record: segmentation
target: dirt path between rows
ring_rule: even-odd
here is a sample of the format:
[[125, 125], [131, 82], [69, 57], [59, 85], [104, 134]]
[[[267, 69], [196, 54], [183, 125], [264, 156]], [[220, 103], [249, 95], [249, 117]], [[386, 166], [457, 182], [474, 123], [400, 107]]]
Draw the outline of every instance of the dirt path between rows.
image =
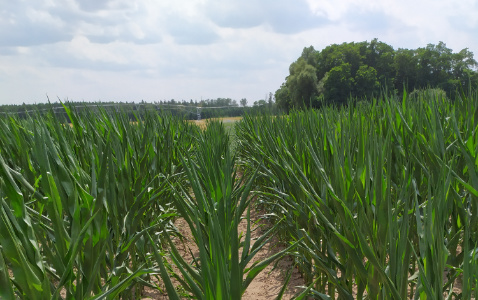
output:
[[[273, 264], [266, 267], [251, 283], [241, 299], [252, 300], [272, 300], [276, 298], [284, 284], [287, 272], [293, 267], [293, 260], [289, 257], [284, 257], [277, 263], [277, 268], [273, 269]], [[191, 251], [194, 256], [198, 256], [198, 249], [194, 242], [189, 227], [183, 219], [179, 219], [174, 223], [184, 237], [184, 243], [178, 237], [174, 241], [177, 248], [186, 261], [192, 261]], [[260, 219], [263, 212], [251, 209], [251, 229], [252, 243], [266, 230], [272, 226], [265, 221]], [[282, 299], [290, 300], [296, 293], [301, 291], [300, 286], [304, 285], [304, 281], [295, 267], [292, 273], [291, 278]], [[253, 264], [253, 262], [262, 260], [284, 249], [284, 246], [280, 245], [277, 238], [275, 237], [258, 252], [249, 266]], [[167, 295], [157, 290], [146, 287], [143, 294], [143, 299], [168, 299]], [[240, 224], [239, 229], [239, 234], [247, 231], [247, 224], [244, 219]], [[174, 286], [178, 286], [178, 283], [173, 281]]]
[[[284, 284], [287, 273], [293, 266], [293, 259], [290, 257], [284, 257], [278, 262], [277, 267], [273, 269], [274, 263], [268, 266], [253, 280], [244, 294], [242, 299], [255, 300], [272, 300], [277, 297]], [[297, 269], [298, 268], [294, 268], [292, 275], [282, 299], [290, 299], [296, 294], [302, 290], [299, 286], [304, 286], [304, 281]], [[279, 252], [284, 249], [284, 245], [280, 244], [276, 236], [254, 257], [254, 261], [263, 260]], [[254, 229], [258, 228], [251, 233], [253, 240], [258, 237], [271, 226], [266, 220], [260, 220], [260, 217], [266, 213], [251, 209], [251, 222], [254, 222]], [[240, 225], [239, 231], [245, 232], [247, 229], [247, 224], [244, 220]]]

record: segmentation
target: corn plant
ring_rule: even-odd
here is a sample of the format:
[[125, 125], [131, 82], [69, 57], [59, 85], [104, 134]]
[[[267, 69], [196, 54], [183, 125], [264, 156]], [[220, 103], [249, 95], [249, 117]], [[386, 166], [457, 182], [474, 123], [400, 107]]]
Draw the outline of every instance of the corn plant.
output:
[[[249, 266], [257, 252], [267, 244], [277, 226], [271, 228], [254, 242], [251, 238], [250, 209], [251, 193], [255, 177], [254, 175], [247, 179], [237, 177], [235, 159], [231, 152], [227, 133], [222, 124], [216, 121], [209, 123], [206, 130], [199, 137], [194, 159], [182, 158], [189, 184], [175, 186], [176, 195], [174, 203], [180, 215], [187, 223], [200, 254], [190, 262], [182, 257], [171, 238], [167, 237], [170, 249], [169, 255], [163, 255], [157, 250], [156, 255], [170, 299], [179, 299], [179, 295], [169, 277], [173, 276], [194, 299], [239, 299], [254, 278], [268, 265], [288, 251], [292, 246], [264, 260], [255, 262]], [[167, 262], [166, 257], [179, 270], [178, 274], [169, 274], [166, 266]], [[238, 232], [239, 223], [244, 221], [248, 223], [246, 232]]]
[[[317, 111], [293, 112], [283, 117], [246, 117], [236, 127], [239, 156], [245, 167], [251, 169], [259, 168], [264, 175], [262, 181], [263, 190], [270, 196], [263, 201], [273, 215], [286, 220], [281, 226], [282, 237], [289, 241], [300, 241], [296, 259], [309, 287], [300, 297], [308, 294], [319, 298], [362, 299], [439, 299], [455, 297], [469, 298], [475, 290], [476, 279], [475, 238], [476, 210], [476, 129], [477, 95], [463, 96], [451, 102], [440, 95], [423, 95], [417, 99], [408, 99], [406, 92], [403, 99], [389, 98], [374, 100], [369, 104], [355, 107], [352, 103], [345, 109], [327, 107]], [[453, 288], [462, 277], [466, 285], [458, 295]]]
[[168, 228], [175, 213], [169, 204], [170, 193], [169, 183], [175, 180], [181, 181], [181, 162], [178, 151], [188, 154], [192, 149], [197, 128], [165, 114], [147, 113], [132, 120], [126, 113], [97, 110], [74, 111], [65, 106], [71, 125], [65, 119], [52, 114], [31, 116], [27, 119], [11, 118], [0, 120], [0, 197], [1, 201], [0, 248], [1, 297], [7, 299], [15, 297], [27, 299], [65, 298], [70, 299], [105, 298], [131, 298], [140, 294], [144, 285], [155, 287], [149, 279], [150, 274], [158, 273], [155, 267], [151, 265], [150, 254], [153, 248], [146, 233], [159, 233], [164, 227]]

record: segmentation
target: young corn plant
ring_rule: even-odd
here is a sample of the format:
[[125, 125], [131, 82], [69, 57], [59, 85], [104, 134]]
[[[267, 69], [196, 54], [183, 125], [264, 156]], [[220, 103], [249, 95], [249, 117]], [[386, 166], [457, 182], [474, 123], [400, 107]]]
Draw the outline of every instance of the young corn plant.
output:
[[[239, 156], [248, 169], [259, 168], [266, 176], [262, 178], [263, 189], [275, 196], [264, 202], [272, 214], [284, 220], [280, 229], [283, 238], [292, 241], [301, 240], [296, 259], [309, 287], [301, 297], [308, 293], [317, 298], [363, 299], [442, 299], [446, 297], [469, 297], [475, 290], [476, 274], [471, 266], [475, 266], [476, 239], [473, 233], [476, 226], [475, 210], [477, 160], [476, 155], [476, 94], [471, 100], [463, 96], [452, 103], [438, 95], [422, 95], [420, 99], [409, 100], [405, 92], [403, 99], [386, 98], [358, 107], [351, 105], [346, 109], [324, 108], [319, 111], [293, 112], [286, 117], [245, 117], [237, 127]], [[462, 278], [468, 284], [460, 292], [454, 289]]]
[[25, 299], [63, 298], [74, 299], [114, 299], [119, 297], [126, 299], [140, 295], [143, 285], [155, 287], [149, 279], [157, 270], [151, 267], [149, 254], [152, 248], [146, 233], [156, 234], [164, 227], [168, 228], [174, 213], [169, 204], [169, 183], [180, 178], [181, 162], [178, 151], [186, 152], [191, 151], [197, 129], [183, 121], [170, 116], [147, 113], [132, 122], [128, 114], [94, 110], [77, 112], [65, 107], [72, 125], [65, 124], [65, 119], [52, 114], [32, 116], [26, 119], [11, 118], [0, 121], [1, 130], [0, 153], [0, 198], [1, 202], [0, 243], [0, 278], [2, 282], [1, 297], [7, 299], [14, 297]]
[[[186, 185], [172, 186], [176, 192], [174, 203], [180, 215], [187, 223], [199, 253], [191, 262], [185, 260], [178, 251], [171, 238], [167, 237], [170, 249], [169, 261], [179, 270], [179, 274], [168, 275], [165, 257], [156, 251], [157, 261], [161, 269], [163, 279], [170, 299], [179, 299], [179, 295], [173, 285], [170, 276], [174, 277], [193, 298], [200, 299], [239, 299], [252, 281], [264, 268], [289, 250], [292, 246], [264, 260], [252, 263], [257, 252], [266, 245], [275, 229], [271, 228], [254, 242], [251, 238], [250, 209], [251, 193], [256, 174], [246, 180], [237, 176], [235, 159], [230, 150], [228, 136], [222, 124], [216, 121], [209, 123], [206, 130], [200, 135], [196, 150], [193, 158], [184, 156], [182, 158], [188, 181]], [[239, 225], [242, 221], [248, 223], [246, 232], [239, 232]]]

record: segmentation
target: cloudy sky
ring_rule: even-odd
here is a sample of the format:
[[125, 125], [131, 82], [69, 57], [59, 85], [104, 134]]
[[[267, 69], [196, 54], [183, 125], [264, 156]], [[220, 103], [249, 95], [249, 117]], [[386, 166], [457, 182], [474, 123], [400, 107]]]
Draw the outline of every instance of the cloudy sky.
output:
[[455, 52], [468, 47], [478, 59], [478, 1], [472, 0], [256, 0], [0, 0], [0, 104], [13, 104], [46, 102], [47, 98], [80, 101], [157, 101], [166, 99], [195, 100], [225, 97], [236, 99], [247, 98], [250, 104], [279, 88], [287, 75], [290, 63], [297, 59], [304, 47], [312, 45], [318, 50], [335, 43], [370, 40], [376, 38], [397, 48], [415, 48], [442, 41]]

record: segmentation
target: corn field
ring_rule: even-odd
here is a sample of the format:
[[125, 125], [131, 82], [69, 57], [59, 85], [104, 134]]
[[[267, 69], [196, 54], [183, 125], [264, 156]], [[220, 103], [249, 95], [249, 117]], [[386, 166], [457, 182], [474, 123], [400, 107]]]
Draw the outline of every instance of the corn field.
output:
[[[52, 112], [46, 115], [33, 115], [26, 119], [11, 117], [0, 120], [0, 299], [139, 299], [144, 287], [160, 289], [172, 299], [191, 297], [198, 299], [239, 299], [254, 277], [272, 261], [290, 249], [286, 249], [265, 260], [245, 267], [270, 238], [273, 228], [257, 240], [252, 241], [249, 222], [247, 232], [238, 232], [238, 225], [244, 218], [248, 222], [249, 197], [255, 176], [246, 179], [237, 177], [235, 158], [229, 146], [229, 137], [223, 125], [217, 121], [209, 123], [205, 131], [190, 123], [163, 113], [147, 112], [132, 123], [128, 114], [95, 109], [78, 112], [64, 106], [72, 126]], [[179, 217], [185, 219], [199, 248], [199, 256], [190, 261], [184, 260], [172, 240], [182, 237], [172, 222]], [[180, 288], [171, 282], [177, 280]]]
[[26, 299], [86, 299], [95, 294], [99, 298], [114, 298], [120, 295], [136, 295], [141, 287], [138, 283], [146, 284], [153, 268], [149, 254], [151, 246], [146, 233], [153, 234], [158, 240], [169, 227], [175, 213], [170, 205], [169, 178], [180, 175], [182, 167], [179, 151], [191, 151], [197, 129], [170, 117], [159, 118], [150, 114], [135, 125], [123, 114], [108, 114], [104, 111], [88, 111], [83, 116], [66, 109], [72, 121], [72, 126], [50, 114], [46, 116], [33, 116], [25, 120], [12, 118], [1, 120], [0, 181], [0, 196], [2, 200], [0, 230], [1, 249], [0, 254], [0, 298], [5, 299], [21, 298]]
[[263, 192], [262, 202], [272, 219], [285, 219], [279, 229], [282, 238], [289, 243], [300, 242], [294, 256], [308, 287], [302, 296], [308, 294], [319, 299], [436, 299], [470, 299], [477, 296], [478, 262], [477, 252], [478, 248], [478, 176], [478, 96], [470, 94], [452, 102], [440, 96], [424, 93], [410, 100], [406, 94], [399, 100], [386, 98], [366, 105], [350, 105], [346, 109], [326, 108], [319, 111], [295, 112], [283, 117], [246, 117], [236, 128], [239, 155], [245, 168], [260, 168], [260, 185]]
[[[250, 284], [264, 268], [286, 255], [292, 256], [304, 279], [304, 288], [296, 299], [477, 299], [478, 258], [478, 96], [470, 92], [451, 101], [441, 95], [421, 94], [412, 97], [375, 99], [370, 103], [352, 103], [346, 108], [325, 107], [320, 110], [295, 112], [282, 116], [247, 116], [235, 126], [234, 142], [220, 121], [209, 122], [205, 129], [165, 113], [145, 112], [132, 123], [129, 114], [98, 109], [77, 110], [65, 106], [68, 119], [53, 112], [21, 118], [12, 116], [0, 118], [0, 299], [140, 299], [145, 288], [160, 290], [171, 299], [239, 299]], [[180, 218], [185, 221], [198, 251], [188, 261], [179, 250], [176, 241], [184, 239], [174, 222]], [[259, 205], [272, 225], [256, 239], [252, 239], [250, 214]], [[276, 233], [285, 245], [280, 251], [261, 261], [254, 259]], [[240, 222], [247, 222], [247, 231], [239, 230]]]

